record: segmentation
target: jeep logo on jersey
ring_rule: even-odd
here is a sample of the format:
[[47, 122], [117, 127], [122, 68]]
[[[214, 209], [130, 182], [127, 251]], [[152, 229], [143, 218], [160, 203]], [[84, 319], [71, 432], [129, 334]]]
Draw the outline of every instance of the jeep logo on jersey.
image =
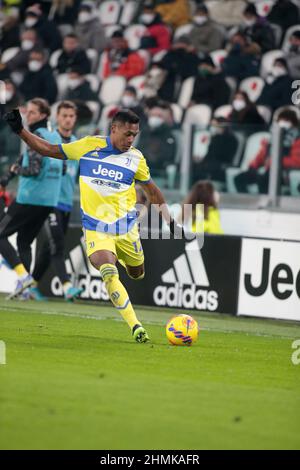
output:
[[174, 284], [169, 286], [165, 285], [160, 285], [155, 288], [153, 293], [153, 297], [155, 305], [183, 308], [214, 311], [218, 308], [218, 293], [213, 290], [209, 290], [209, 282], [206, 270], [197, 241], [195, 240], [185, 246], [185, 253], [181, 255], [173, 261], [173, 267], [171, 268], [162, 275], [162, 280], [164, 284]]
[[98, 175], [105, 177], [105, 176], [110, 178], [116, 181], [119, 181], [123, 179], [123, 172], [110, 169], [101, 166], [103, 165], [99, 164], [97, 169], [94, 169], [92, 170], [93, 174]]
[[260, 316], [285, 319], [300, 320], [300, 245], [299, 243], [262, 240], [243, 239], [242, 247], [241, 270], [239, 292], [239, 302], [238, 311], [240, 315]]

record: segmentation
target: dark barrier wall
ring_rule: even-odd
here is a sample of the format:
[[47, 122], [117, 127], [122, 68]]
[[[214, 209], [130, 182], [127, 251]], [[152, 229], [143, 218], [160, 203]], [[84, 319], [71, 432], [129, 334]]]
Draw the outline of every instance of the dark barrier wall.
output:
[[[134, 304], [151, 305], [174, 308], [185, 308], [191, 310], [202, 310], [233, 314], [237, 314], [237, 296], [239, 285], [239, 272], [241, 245], [240, 237], [215, 236], [206, 236], [203, 248], [199, 249], [197, 240], [189, 242], [182, 240], [143, 240], [145, 256], [146, 277], [141, 281], [134, 281], [128, 278], [123, 268], [119, 266], [120, 276], [127, 288], [131, 299]], [[68, 233], [66, 242], [67, 250], [66, 256], [67, 270], [72, 273], [73, 281], [85, 288], [81, 298], [92, 300], [108, 300], [104, 286], [97, 272], [86, 260], [82, 232], [79, 228], [71, 228]], [[44, 294], [48, 296], [62, 296], [61, 286], [51, 268], [42, 281], [40, 286]]]

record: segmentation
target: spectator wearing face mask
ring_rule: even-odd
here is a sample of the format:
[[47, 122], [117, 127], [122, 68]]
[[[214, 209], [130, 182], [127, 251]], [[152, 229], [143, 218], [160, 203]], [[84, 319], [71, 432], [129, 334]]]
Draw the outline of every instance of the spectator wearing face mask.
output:
[[[283, 130], [283, 136], [281, 154], [281, 162], [283, 170], [300, 169], [300, 139], [299, 122], [296, 114], [293, 110], [285, 109], [279, 113], [277, 120], [278, 124]], [[268, 141], [264, 139], [262, 139], [260, 150], [251, 162], [247, 171], [241, 173], [235, 177], [235, 186], [239, 192], [247, 192], [249, 184], [257, 184], [260, 193], [267, 193], [268, 189], [271, 160], [271, 147]]]
[[96, 12], [95, 5], [93, 1], [83, 1], [80, 6], [78, 16], [75, 25], [74, 31], [78, 38], [80, 38], [80, 44], [81, 48], [85, 50], [91, 48], [97, 50], [98, 52], [102, 52], [106, 45], [106, 41], [103, 27], [101, 24]]
[[[20, 150], [20, 143], [19, 139], [16, 140], [10, 128], [3, 119], [0, 119], [0, 155], [7, 156], [11, 160], [11, 164], [13, 160], [14, 161]], [[23, 100], [18, 91], [14, 83], [10, 79], [6, 79], [4, 83], [5, 83], [5, 104], [0, 104], [0, 114], [1, 116], [12, 109], [19, 107], [23, 102]], [[3, 167], [0, 171], [4, 172], [3, 171]]]
[[198, 73], [195, 80], [194, 87], [191, 100], [192, 100], [192, 104], [207, 104], [213, 109], [228, 103], [230, 96], [230, 89], [221, 70], [215, 66], [209, 55], [202, 61], [198, 67]]
[[294, 32], [291, 36], [289, 42], [289, 48], [285, 56], [286, 61], [289, 72], [292, 79], [299, 79], [300, 77], [300, 28], [299, 26], [299, 30]]
[[205, 157], [199, 162], [195, 156], [192, 166], [192, 181], [194, 182], [200, 179], [211, 179], [216, 181], [225, 182], [225, 171], [227, 167], [233, 164], [233, 160], [237, 150], [238, 144], [237, 138], [232, 131], [225, 118], [219, 117], [211, 120], [210, 128], [209, 128], [211, 137]]
[[267, 16], [267, 20], [272, 23], [279, 25], [282, 29], [282, 33], [284, 34], [288, 28], [299, 23], [300, 22], [299, 15], [299, 7], [295, 3], [290, 0], [276, 0], [274, 4], [271, 8], [269, 13]]
[[151, 108], [148, 113], [148, 119], [147, 124], [142, 131], [138, 142], [139, 148], [147, 157], [151, 170], [152, 176], [166, 176], [166, 169], [169, 164], [174, 164], [176, 155], [177, 148], [176, 139], [174, 135], [174, 130], [175, 128], [171, 121], [171, 114], [169, 105], [159, 102]]
[[124, 91], [121, 101], [122, 108], [130, 109], [132, 111], [139, 116], [140, 120], [140, 124], [141, 130], [145, 124], [147, 120], [143, 107], [140, 104], [137, 96], [137, 92], [135, 88], [132, 86], [127, 86]]
[[225, 37], [224, 38], [224, 33], [220, 26], [210, 18], [208, 8], [203, 4], [198, 6], [195, 13], [193, 17], [193, 27], [189, 34], [191, 42], [195, 49], [198, 54], [201, 53], [206, 54], [211, 52], [214, 50], [222, 48]]
[[275, 49], [275, 38], [274, 33], [268, 22], [266, 18], [263, 18], [258, 15], [255, 5], [251, 3], [246, 6], [243, 12], [244, 21], [241, 27], [244, 34], [248, 37], [251, 42], [257, 43], [260, 47], [263, 53], [269, 50]]
[[45, 52], [41, 49], [33, 49], [30, 53], [27, 66], [27, 71], [25, 74], [24, 79], [20, 86], [20, 90], [26, 101], [30, 100], [37, 96], [45, 99], [51, 104], [55, 102], [57, 94], [57, 87], [53, 72], [50, 66], [46, 61], [46, 57]]
[[159, 13], [163, 21], [164, 22], [169, 25], [174, 29], [189, 22], [190, 20], [190, 16], [189, 5], [187, 0], [156, 0], [155, 7], [155, 11]]
[[63, 40], [63, 46], [62, 51], [58, 58], [56, 69], [59, 74], [66, 73], [70, 68], [76, 67], [81, 70], [82, 74], [89, 74], [91, 71], [91, 64], [88, 58], [86, 53], [80, 46], [79, 39], [74, 33], [70, 33], [65, 36]]
[[233, 130], [240, 131], [248, 135], [256, 132], [265, 130], [266, 125], [264, 120], [258, 111], [255, 104], [250, 101], [248, 96], [246, 92], [239, 90], [235, 93], [232, 103], [232, 111], [228, 118]]
[[12, 72], [16, 72], [24, 73], [27, 68], [28, 59], [31, 51], [35, 48], [41, 48], [42, 43], [39, 39], [35, 30], [33, 29], [29, 29], [23, 31], [20, 36], [20, 49], [15, 56], [8, 61], [4, 64], [0, 64], [0, 70], [9, 74]]
[[153, 55], [163, 50], [169, 50], [171, 45], [171, 34], [169, 28], [165, 25], [161, 19], [160, 15], [155, 11], [153, 2], [148, 1], [144, 3], [143, 11], [139, 19], [141, 23], [145, 25], [147, 29], [146, 33], [141, 37], [140, 48], [143, 49], [147, 49], [151, 55]]
[[44, 47], [48, 49], [52, 52], [60, 48], [61, 46], [61, 36], [59, 31], [56, 25], [53, 21], [47, 19], [47, 17], [43, 15], [43, 13], [39, 4], [34, 4], [26, 9], [25, 14], [25, 18], [24, 23], [26, 28], [34, 29], [41, 40]]
[[158, 90], [158, 94], [161, 99], [171, 102], [175, 102], [182, 83], [186, 78], [197, 75], [198, 65], [200, 61], [194, 49], [188, 36], [184, 35], [174, 40], [174, 41], [169, 51], [165, 55], [160, 62], [160, 66], [166, 73], [163, 82]]
[[73, 66], [75, 67], [71, 68], [68, 74], [68, 86], [67, 90], [63, 99], [72, 101], [76, 100], [85, 101], [93, 101], [98, 102], [99, 100], [97, 93], [92, 90], [90, 84], [81, 70], [81, 67]]
[[257, 99], [257, 104], [259, 104], [267, 106], [274, 110], [280, 107], [291, 104], [291, 99], [293, 91], [292, 86], [292, 79], [289, 73], [286, 60], [283, 58], [279, 58], [274, 61], [273, 66], [271, 72], [266, 79], [266, 83], [258, 100]]
[[112, 34], [109, 46], [103, 58], [103, 78], [113, 75], [119, 75], [129, 79], [135, 76], [143, 74], [145, 69], [145, 63], [143, 58], [136, 52], [129, 49], [127, 40], [123, 36], [123, 32], [117, 31]]
[[241, 32], [236, 32], [230, 39], [227, 48], [228, 53], [221, 65], [223, 71], [226, 76], [233, 77], [239, 82], [247, 77], [259, 75], [259, 70], [261, 55], [261, 49], [257, 44], [252, 42]]

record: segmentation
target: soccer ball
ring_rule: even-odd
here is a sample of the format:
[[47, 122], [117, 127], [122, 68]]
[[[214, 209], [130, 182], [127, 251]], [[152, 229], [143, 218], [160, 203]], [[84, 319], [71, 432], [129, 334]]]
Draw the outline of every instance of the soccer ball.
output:
[[169, 341], [171, 345], [185, 346], [189, 346], [196, 342], [198, 338], [198, 334], [199, 330], [197, 323], [191, 316], [184, 314], [172, 317], [168, 322], [166, 326], [166, 334]]

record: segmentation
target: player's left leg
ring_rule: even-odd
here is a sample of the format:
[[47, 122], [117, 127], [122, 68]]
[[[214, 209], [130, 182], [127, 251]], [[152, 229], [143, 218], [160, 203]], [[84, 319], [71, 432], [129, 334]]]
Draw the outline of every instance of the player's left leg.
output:
[[103, 237], [97, 237], [97, 232], [92, 232], [86, 231], [86, 236], [87, 254], [92, 264], [100, 273], [111, 301], [127, 323], [131, 330], [134, 338], [138, 342], [145, 342], [149, 340], [149, 338], [145, 330], [136, 316], [127, 291], [119, 278], [119, 273], [116, 264], [117, 258], [114, 238], [103, 235]]

